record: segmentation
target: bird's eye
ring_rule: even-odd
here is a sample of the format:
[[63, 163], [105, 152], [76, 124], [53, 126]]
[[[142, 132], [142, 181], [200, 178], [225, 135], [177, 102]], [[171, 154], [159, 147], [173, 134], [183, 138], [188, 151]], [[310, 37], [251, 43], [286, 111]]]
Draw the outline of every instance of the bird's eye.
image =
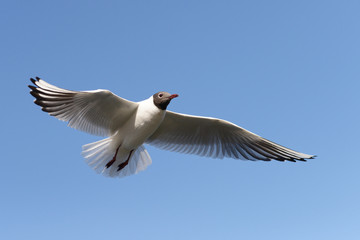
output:
[[163, 98], [163, 94], [161, 92], [158, 96], [161, 98], [162, 96]]

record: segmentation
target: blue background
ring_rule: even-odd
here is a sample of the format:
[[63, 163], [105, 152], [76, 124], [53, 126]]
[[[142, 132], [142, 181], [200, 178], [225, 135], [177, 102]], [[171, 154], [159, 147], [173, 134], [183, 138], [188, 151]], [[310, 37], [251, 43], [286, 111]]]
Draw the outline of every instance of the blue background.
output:
[[[0, 65], [2, 82], [1, 99], [1, 158], [0, 239], [274, 239], [360, 239], [359, 147], [360, 7], [359, 1], [1, 1], [0, 19], [1, 39]], [[319, 155], [316, 159], [304, 163], [260, 162], [237, 161], [232, 159], [216, 160], [164, 151], [146, 146], [154, 162], [146, 171], [123, 179], [112, 179], [98, 175], [85, 164], [80, 154], [81, 145], [101, 139], [69, 128], [66, 124], [48, 116], [35, 105], [27, 87], [30, 78], [37, 76], [60, 87], [76, 90], [108, 89], [129, 100], [140, 101], [161, 90], [180, 94], [168, 108], [173, 111], [226, 119], [275, 142], [305, 153]]]

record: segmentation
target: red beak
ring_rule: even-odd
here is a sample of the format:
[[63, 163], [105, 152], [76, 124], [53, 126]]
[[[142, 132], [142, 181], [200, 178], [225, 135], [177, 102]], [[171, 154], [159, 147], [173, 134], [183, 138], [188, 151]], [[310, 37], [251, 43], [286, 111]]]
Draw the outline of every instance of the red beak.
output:
[[172, 94], [169, 98], [171, 99], [175, 98], [179, 96], [178, 94]]

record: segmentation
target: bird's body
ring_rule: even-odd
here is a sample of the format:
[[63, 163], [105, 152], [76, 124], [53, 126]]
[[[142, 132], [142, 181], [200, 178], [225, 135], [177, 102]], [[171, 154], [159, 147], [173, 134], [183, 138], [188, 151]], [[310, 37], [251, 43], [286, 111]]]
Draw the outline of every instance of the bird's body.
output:
[[141, 102], [132, 102], [119, 97], [107, 90], [83, 91], [72, 91], [59, 88], [37, 78], [37, 80], [31, 79], [35, 86], [30, 86], [32, 95], [36, 98], [35, 103], [41, 106], [44, 111], [61, 120], [67, 121], [69, 126], [89, 133], [109, 137], [99, 141], [84, 145], [82, 154], [92, 168], [106, 176], [126, 176], [144, 170], [151, 162], [151, 158], [142, 144], [147, 143], [168, 150], [216, 158], [226, 157], [239, 159], [268, 161], [272, 159], [282, 161], [293, 161], [313, 158], [313, 155], [303, 154], [284, 147], [263, 138], [227, 121], [213, 118], [193, 116], [171, 112], [166, 110], [170, 101], [179, 95], [160, 92]]
[[[110, 165], [118, 166], [126, 161], [132, 154], [132, 152], [139, 148], [155, 131], [161, 123], [164, 117], [166, 112], [156, 107], [153, 103], [153, 97], [151, 96], [150, 98], [143, 101], [139, 102], [136, 110], [126, 122], [120, 126], [114, 135], [109, 138], [111, 140], [107, 149], [111, 156], [111, 152], [117, 155], [114, 162]], [[110, 177], [117, 172], [115, 171], [111, 171], [112, 167], [108, 165], [109, 170], [103, 168], [103, 165], [107, 162], [105, 161], [96, 167], [109, 172]], [[84, 152], [83, 156], [87, 157], [86, 152]], [[85, 144], [84, 149], [87, 148]], [[99, 161], [95, 162], [99, 164]]]
[[152, 135], [162, 122], [166, 112], [157, 108], [153, 103], [152, 96], [148, 99], [138, 103], [138, 107], [133, 115], [122, 125], [118, 128], [117, 132], [113, 136], [114, 140], [114, 144], [115, 150], [121, 144], [120, 148], [124, 148], [130, 150], [134, 149], [141, 145]]

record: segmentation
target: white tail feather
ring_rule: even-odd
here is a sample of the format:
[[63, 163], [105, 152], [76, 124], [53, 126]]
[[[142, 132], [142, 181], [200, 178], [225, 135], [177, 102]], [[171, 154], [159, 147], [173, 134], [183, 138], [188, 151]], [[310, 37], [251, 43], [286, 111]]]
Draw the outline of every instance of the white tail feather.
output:
[[146, 169], [152, 162], [151, 158], [146, 150], [143, 145], [140, 146], [133, 152], [128, 164], [128, 165], [119, 171], [117, 171], [119, 164], [126, 161], [129, 156], [130, 151], [120, 148], [117, 154], [116, 160], [108, 169], [106, 166], [107, 163], [112, 160], [116, 152], [111, 145], [112, 141], [111, 137], [95, 142], [84, 145], [83, 148], [82, 154], [86, 161], [89, 166], [93, 168], [96, 172], [101, 174], [105, 176], [114, 177], [122, 177], [131, 175], [137, 173]]

